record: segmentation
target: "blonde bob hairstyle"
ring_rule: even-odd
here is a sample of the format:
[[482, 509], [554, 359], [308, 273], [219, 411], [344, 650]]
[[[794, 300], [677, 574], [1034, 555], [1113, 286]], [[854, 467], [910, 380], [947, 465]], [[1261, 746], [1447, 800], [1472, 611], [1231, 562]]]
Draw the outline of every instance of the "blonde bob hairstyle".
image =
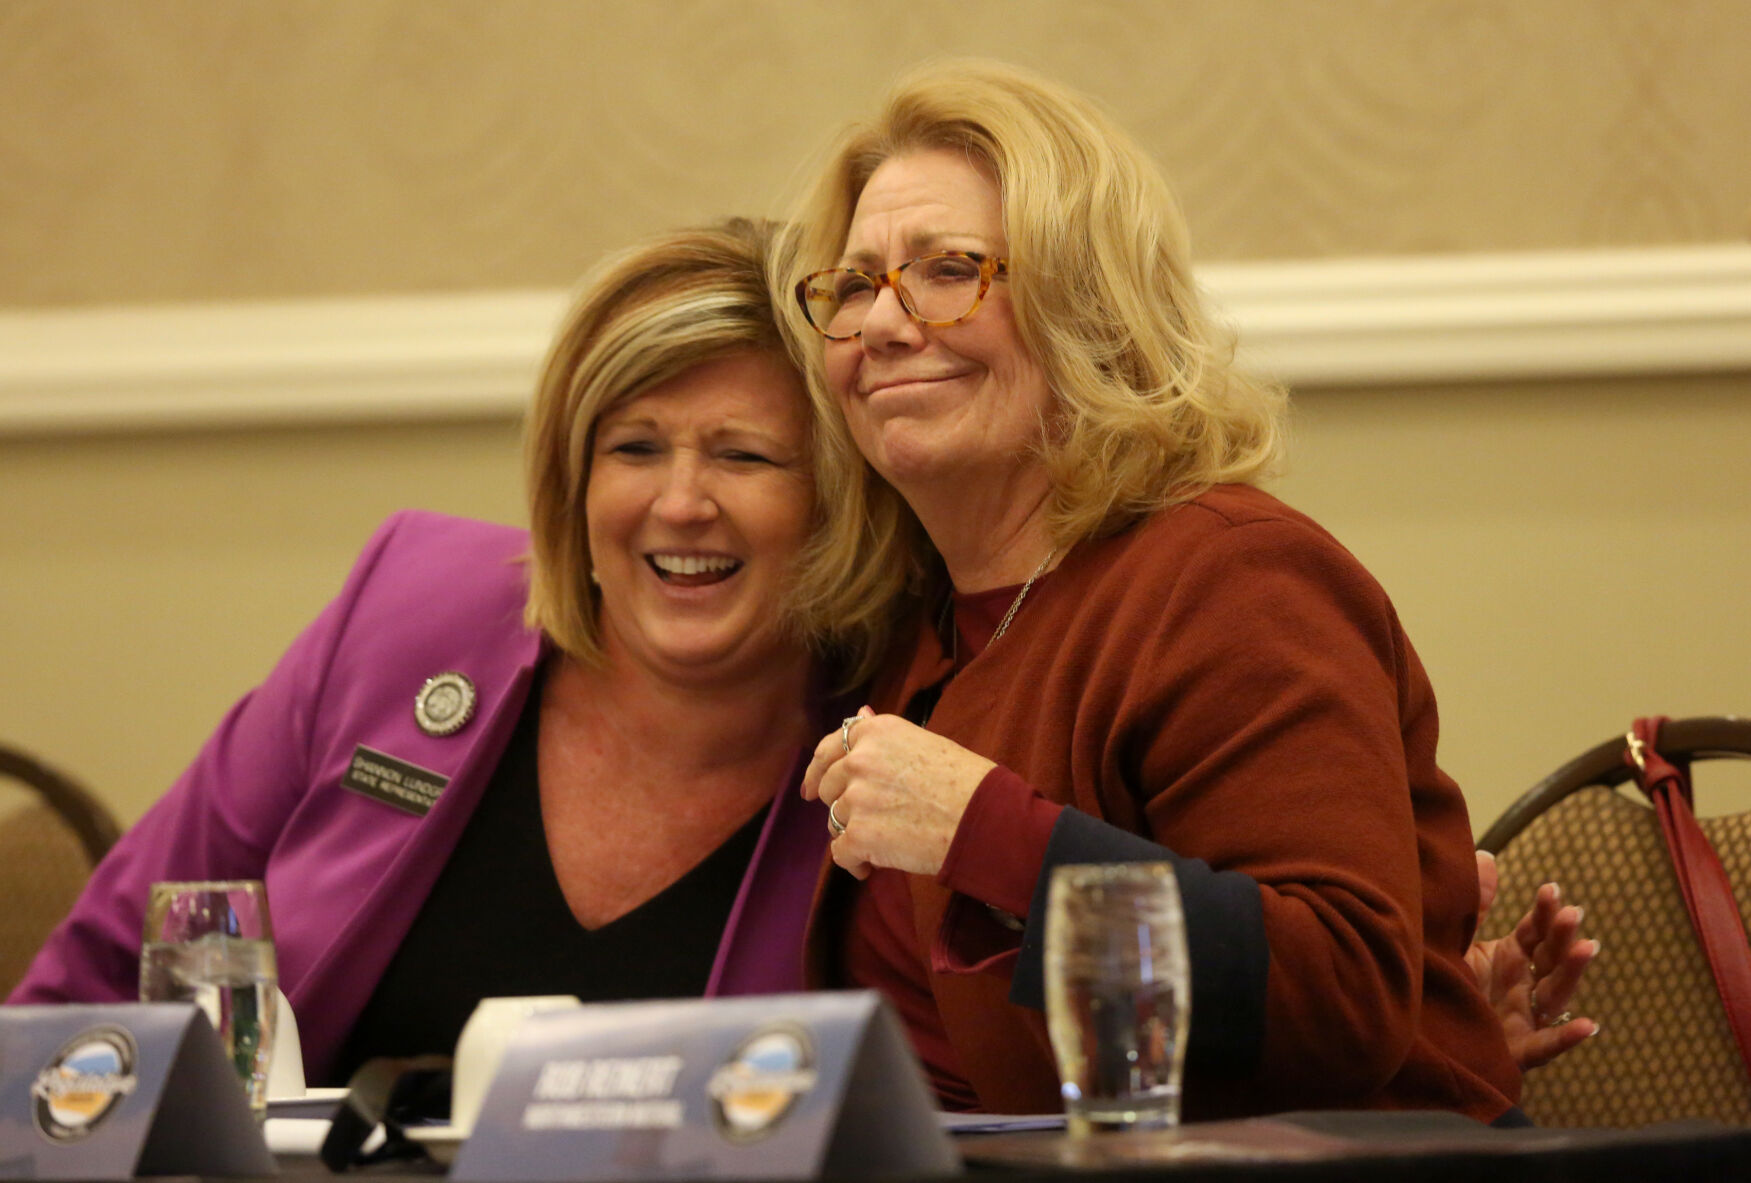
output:
[[[530, 585], [524, 620], [542, 631], [565, 653], [595, 666], [603, 661], [585, 509], [595, 426], [606, 412], [691, 368], [741, 350], [768, 351], [795, 364], [776, 319], [766, 275], [778, 228], [774, 223], [733, 219], [715, 226], [676, 232], [607, 259], [588, 275], [545, 358], [525, 434], [525, 465], [531, 518]], [[849, 445], [826, 446], [813, 429], [808, 444], [816, 497], [811, 537], [797, 563], [783, 611], [792, 634], [830, 662], [839, 685], [849, 686], [870, 677], [887, 644], [904, 576], [902, 562], [885, 562], [879, 571], [855, 560], [867, 541], [861, 521], [845, 512], [847, 490], [861, 478], [862, 461]]]
[[[1217, 483], [1253, 483], [1274, 471], [1282, 445], [1283, 392], [1233, 368], [1233, 337], [1207, 316], [1189, 271], [1187, 231], [1178, 204], [1157, 164], [1090, 100], [1047, 79], [995, 62], [960, 59], [929, 64], [901, 78], [873, 122], [848, 129], [800, 208], [796, 274], [838, 263], [862, 189], [883, 161], [912, 151], [943, 148], [964, 152], [995, 179], [1001, 197], [1016, 321], [1023, 344], [1044, 369], [1058, 404], [1039, 450], [1052, 487], [1047, 525], [1058, 546], [1109, 533]], [[815, 342], [805, 355], [812, 393], [826, 415], [841, 414], [824, 383], [820, 340], [787, 300], [788, 331]], [[866, 468], [865, 481], [881, 484]]]

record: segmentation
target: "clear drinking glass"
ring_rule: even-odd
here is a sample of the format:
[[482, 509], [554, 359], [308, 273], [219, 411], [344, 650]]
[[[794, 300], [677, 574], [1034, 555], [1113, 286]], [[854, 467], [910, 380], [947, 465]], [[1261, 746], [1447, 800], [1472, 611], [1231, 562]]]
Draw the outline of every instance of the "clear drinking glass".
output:
[[1048, 1023], [1070, 1132], [1079, 1135], [1109, 1129], [1173, 1127], [1178, 1124], [1185, 1043], [1190, 1011], [1190, 988], [1183, 915], [1174, 872], [1168, 862], [1101, 865], [1067, 865], [1055, 869], [1050, 887], [1045, 942], [1045, 980]]
[[244, 1086], [252, 1111], [259, 1120], [265, 1117], [267, 1085], [273, 1046], [276, 1009], [277, 968], [265, 887], [260, 881], [158, 882], [151, 886], [144, 924], [140, 977], [141, 1001], [193, 1001], [200, 1005], [213, 1025]]

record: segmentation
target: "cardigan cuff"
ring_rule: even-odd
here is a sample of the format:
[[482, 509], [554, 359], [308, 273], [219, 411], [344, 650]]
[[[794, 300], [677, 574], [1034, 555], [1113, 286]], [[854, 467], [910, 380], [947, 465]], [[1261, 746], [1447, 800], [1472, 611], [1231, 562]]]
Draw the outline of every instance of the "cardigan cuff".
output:
[[936, 881], [952, 891], [939, 932], [930, 949], [930, 967], [936, 973], [1011, 973], [1034, 890], [1058, 816], [1066, 807], [1044, 799], [1015, 773], [1000, 765], [989, 771], [968, 803]]
[[1044, 934], [1050, 874], [1056, 866], [1072, 864], [1165, 861], [1174, 867], [1185, 918], [1192, 999], [1187, 1069], [1240, 1077], [1255, 1072], [1262, 1059], [1269, 956], [1259, 884], [1238, 871], [1215, 871], [1203, 860], [1179, 856], [1168, 848], [1075, 809], [1065, 809], [1057, 820], [1034, 893], [1009, 994], [1010, 1002], [1040, 1010], [1044, 1004]]
[[936, 881], [950, 890], [1002, 909], [1019, 918], [1026, 915], [1056, 821], [1064, 806], [1045, 800], [1014, 772], [998, 764], [987, 773], [968, 803]]

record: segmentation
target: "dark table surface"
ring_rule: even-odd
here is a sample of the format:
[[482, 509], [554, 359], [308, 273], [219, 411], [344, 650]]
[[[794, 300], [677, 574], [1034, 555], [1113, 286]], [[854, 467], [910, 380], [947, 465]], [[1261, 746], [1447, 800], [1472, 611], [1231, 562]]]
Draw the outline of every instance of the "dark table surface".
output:
[[[1057, 1132], [1000, 1133], [956, 1137], [969, 1173], [1005, 1183], [1063, 1183], [1070, 1175], [1097, 1183], [1311, 1183], [1337, 1180], [1493, 1183], [1568, 1183], [1586, 1180], [1751, 1180], [1751, 1130], [1703, 1121], [1670, 1123], [1633, 1130], [1490, 1129], [1448, 1113], [1294, 1113], [1272, 1119], [1187, 1126], [1176, 1132], [1105, 1135], [1082, 1142]], [[444, 1172], [436, 1163], [384, 1163], [349, 1173], [363, 1183], [430, 1183]], [[314, 1158], [281, 1159], [284, 1180], [332, 1178]]]

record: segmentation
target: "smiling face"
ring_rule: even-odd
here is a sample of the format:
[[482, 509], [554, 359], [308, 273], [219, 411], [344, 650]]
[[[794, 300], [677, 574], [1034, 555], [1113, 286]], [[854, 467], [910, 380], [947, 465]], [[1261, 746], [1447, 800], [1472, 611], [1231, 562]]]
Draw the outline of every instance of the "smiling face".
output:
[[808, 407], [800, 377], [779, 355], [745, 349], [699, 365], [610, 410], [595, 425], [585, 512], [592, 565], [600, 587], [599, 629], [610, 661], [631, 660], [670, 680], [775, 673], [775, 667], [795, 668], [805, 660], [802, 646], [783, 629], [786, 588], [812, 527], [814, 490], [808, 450]]
[[[958, 325], [930, 329], [910, 319], [891, 288], [880, 292], [858, 339], [825, 343], [827, 383], [839, 401], [855, 441], [874, 468], [902, 491], [946, 479], [981, 479], [1036, 465], [1033, 453], [1053, 401], [1044, 373], [1019, 338], [1006, 279], [998, 278], [973, 316]], [[930, 251], [952, 249], [1002, 256], [1008, 254], [999, 189], [991, 175], [958, 150], [925, 148], [895, 156], [876, 169], [860, 195], [847, 236], [842, 265], [881, 273]]]

